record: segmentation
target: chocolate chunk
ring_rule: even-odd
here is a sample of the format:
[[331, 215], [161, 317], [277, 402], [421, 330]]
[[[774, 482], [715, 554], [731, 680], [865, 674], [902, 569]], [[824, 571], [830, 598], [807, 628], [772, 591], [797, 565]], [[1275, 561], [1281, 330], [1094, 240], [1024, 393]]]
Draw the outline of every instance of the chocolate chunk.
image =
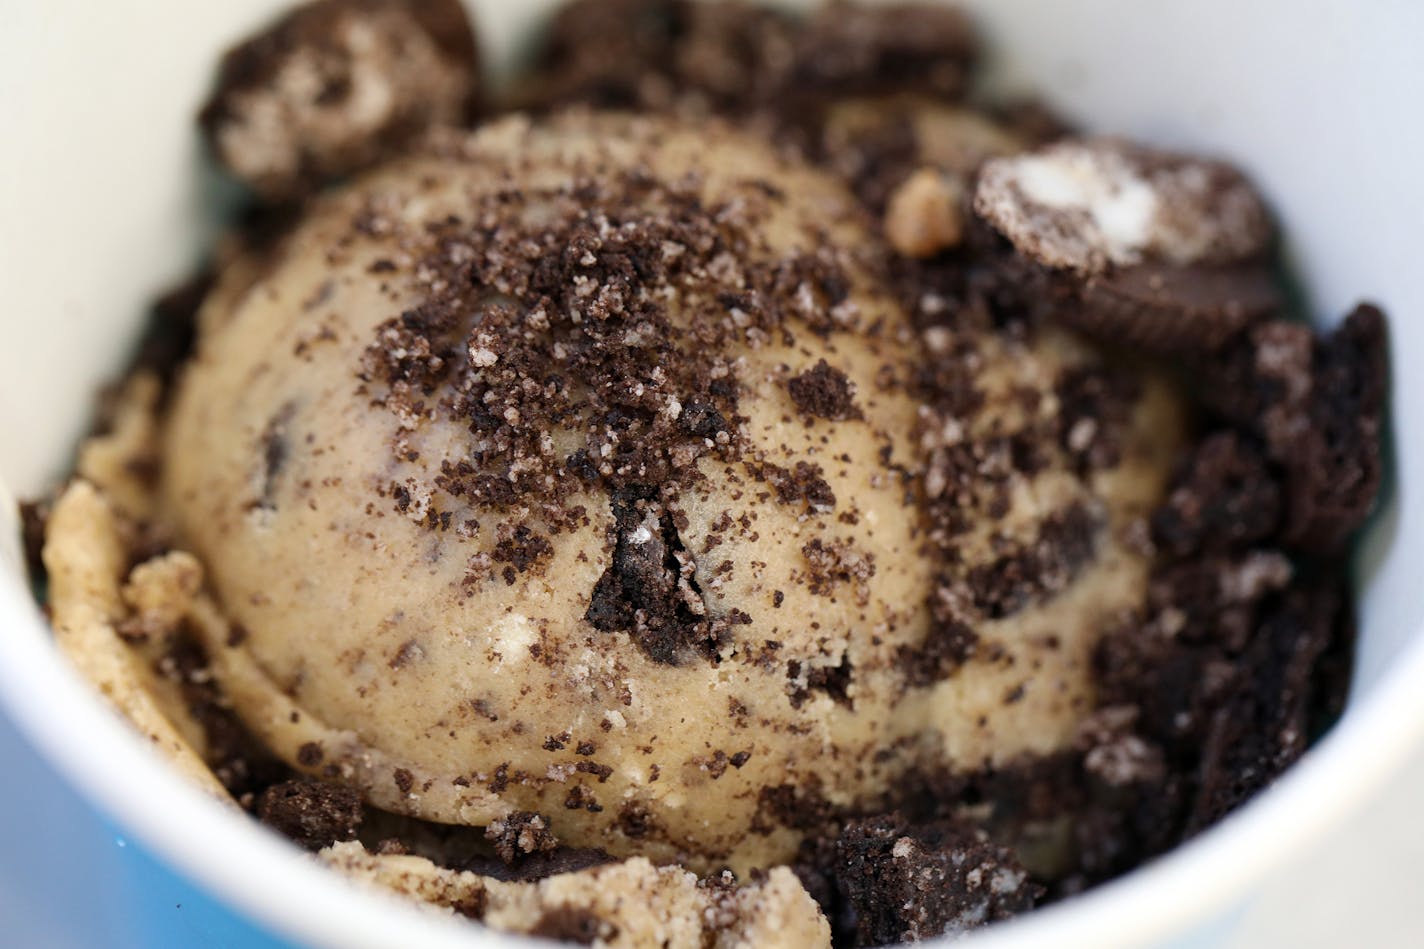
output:
[[258, 798], [256, 812], [261, 821], [307, 849], [315, 851], [340, 841], [353, 840], [364, 816], [362, 804], [359, 793], [350, 787], [304, 779], [297, 779], [277, 784], [263, 791]]
[[831, 366], [822, 358], [813, 368], [789, 379], [787, 387], [793, 402], [802, 413], [811, 416], [834, 420], [860, 417], [861, 413], [854, 403], [854, 389], [845, 373]]
[[949, 821], [912, 826], [897, 814], [850, 821], [835, 842], [833, 873], [836, 889], [854, 917], [855, 945], [869, 947], [959, 934], [989, 923], [1002, 921], [1032, 908], [1041, 891], [1010, 851], [991, 842], [981, 830]]
[[314, 768], [321, 763], [324, 757], [324, 750], [319, 742], [306, 742], [299, 747], [297, 757], [298, 763], [305, 768]]
[[458, 0], [318, 0], [300, 7], [225, 54], [215, 90], [199, 120], [214, 154], [229, 171], [269, 201], [288, 201], [332, 178], [350, 174], [395, 151], [432, 125], [460, 122], [470, 110], [478, 85], [478, 56], [470, 25]]
[[275, 510], [278, 481], [286, 466], [291, 450], [290, 427], [297, 410], [296, 402], [288, 402], [269, 418], [260, 437], [259, 447], [262, 458], [261, 490], [254, 506], [269, 510]]
[[1165, 502], [1152, 514], [1151, 526], [1154, 543], [1172, 556], [1185, 557], [1200, 552], [1212, 553], [1245, 549], [1272, 536], [1278, 530], [1283, 510], [1282, 489], [1259, 447], [1245, 437], [1229, 431], [1212, 434], [1195, 446], [1190, 455], [1181, 461], [1174, 473]]

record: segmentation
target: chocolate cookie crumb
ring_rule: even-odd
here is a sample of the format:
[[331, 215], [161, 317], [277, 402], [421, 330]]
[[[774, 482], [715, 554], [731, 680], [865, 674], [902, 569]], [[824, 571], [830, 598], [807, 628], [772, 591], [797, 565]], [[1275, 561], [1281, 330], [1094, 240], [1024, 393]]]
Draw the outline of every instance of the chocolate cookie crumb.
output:
[[498, 856], [507, 864], [513, 864], [519, 856], [536, 853], [551, 853], [558, 847], [558, 839], [549, 828], [547, 819], [538, 813], [523, 811], [517, 811], [504, 818], [493, 822], [485, 829], [485, 836], [493, 845]]
[[630, 838], [639, 839], [646, 837], [655, 829], [656, 823], [651, 811], [643, 804], [637, 801], [629, 801], [620, 809], [618, 819], [618, 826], [624, 835]]
[[320, 764], [324, 758], [324, 751], [319, 742], [307, 742], [300, 746], [297, 753], [298, 764], [306, 768], [313, 768]]
[[787, 387], [793, 401], [799, 410], [807, 415], [832, 420], [841, 420], [861, 417], [861, 413], [854, 403], [854, 389], [845, 373], [831, 366], [822, 358], [813, 368], [789, 379]]
[[[937, 615], [927, 634], [924, 642], [920, 647], [901, 646], [897, 652], [897, 661], [904, 673], [907, 685], [911, 687], [928, 686], [952, 673], [972, 655], [979, 641], [979, 636], [971, 626], [945, 615]], [[944, 612], [935, 610], [936, 615]]]
[[354, 788], [306, 779], [296, 779], [275, 785], [262, 792], [257, 801], [256, 814], [261, 821], [308, 850], [316, 851], [339, 841], [353, 840], [365, 816], [359, 793]]
[[290, 769], [265, 747], [238, 716], [220, 689], [210, 667], [208, 656], [199, 641], [183, 628], [171, 637], [165, 653], [155, 662], [155, 671], [178, 684], [188, 713], [201, 729], [205, 740], [204, 759], [220, 782], [237, 800], [249, 803], [264, 789], [290, 777]]
[[1347, 316], [1342, 325], [1322, 342], [1316, 358], [1308, 436], [1296, 442], [1283, 458], [1292, 475], [1289, 485], [1287, 542], [1309, 552], [1335, 553], [1362, 524], [1376, 502], [1383, 474], [1382, 439], [1384, 409], [1388, 382], [1387, 344], [1384, 315], [1378, 308], [1364, 303]]
[[[553, 556], [553, 547], [544, 536], [532, 530], [526, 525], [520, 524], [504, 533], [496, 543], [492, 555], [494, 562], [509, 564], [514, 571], [521, 573], [540, 567]], [[512, 578], [507, 576], [506, 581], [512, 584]]]
[[1065, 588], [1094, 552], [1101, 520], [1086, 505], [1076, 503], [1044, 519], [1037, 538], [1030, 544], [1019, 546], [990, 562], [969, 569], [966, 581], [974, 604], [987, 618], [996, 619], [1011, 615], [1031, 603], [1050, 596]]
[[819, 782], [812, 782], [803, 787], [787, 784], [763, 787], [758, 793], [758, 813], [751, 829], [755, 832], [767, 833], [772, 827], [785, 826], [797, 830], [810, 831], [822, 830], [828, 823], [835, 810], [821, 792]]
[[[787, 675], [788, 681], [787, 694], [793, 708], [800, 709], [814, 691], [822, 692], [838, 704], [851, 708], [853, 703], [849, 695], [849, 689], [853, 679], [853, 668], [849, 658], [842, 658], [841, 662], [833, 666], [805, 664], [797, 660], [791, 660], [788, 664]], [[749, 754], [738, 764], [735, 756], [730, 760], [738, 768], [748, 759]]]
[[1121, 459], [1121, 444], [1135, 405], [1141, 394], [1141, 382], [1135, 374], [1116, 366], [1081, 366], [1065, 370], [1054, 387], [1060, 403], [1058, 433], [1060, 445], [1076, 463], [1081, 472], [1115, 467]]

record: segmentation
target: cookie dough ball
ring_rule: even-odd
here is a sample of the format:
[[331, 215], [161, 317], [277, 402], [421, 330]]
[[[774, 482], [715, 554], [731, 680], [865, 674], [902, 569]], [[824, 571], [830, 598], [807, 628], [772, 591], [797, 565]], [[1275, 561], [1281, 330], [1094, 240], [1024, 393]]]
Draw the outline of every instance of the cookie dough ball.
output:
[[513, 118], [401, 161], [317, 202], [275, 254], [231, 266], [203, 309], [198, 351], [175, 395], [164, 446], [162, 499], [181, 541], [203, 559], [231, 626], [208, 636], [216, 673], [243, 719], [295, 768], [352, 785], [377, 806], [441, 822], [479, 825], [536, 811], [562, 843], [740, 872], [790, 859], [804, 834], [829, 813], [885, 799], [909, 772], [955, 773], [1063, 749], [1090, 707], [1090, 651], [1103, 632], [1144, 596], [1139, 518], [1158, 501], [1180, 427], [1174, 397], [1156, 381], [1115, 368], [1071, 337], [1045, 331], [1027, 340], [951, 321], [917, 332], [897, 301], [873, 223], [841, 183], [726, 129], [620, 116], [571, 116], [536, 124]]

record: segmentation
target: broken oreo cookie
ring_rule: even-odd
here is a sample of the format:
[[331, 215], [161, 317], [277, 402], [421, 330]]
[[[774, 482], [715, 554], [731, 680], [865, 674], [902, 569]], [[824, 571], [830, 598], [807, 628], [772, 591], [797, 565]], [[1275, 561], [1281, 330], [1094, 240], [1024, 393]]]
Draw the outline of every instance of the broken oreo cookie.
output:
[[1383, 472], [1381, 441], [1388, 374], [1385, 320], [1379, 308], [1362, 303], [1329, 336], [1319, 338], [1303, 325], [1278, 321], [1259, 325], [1201, 370], [1201, 394], [1210, 408], [1258, 435], [1273, 462], [1285, 470], [1286, 514], [1281, 539], [1292, 549], [1326, 555], [1337, 551], [1366, 518], [1377, 496]]
[[299, 7], [224, 56], [216, 89], [200, 114], [200, 124], [219, 163], [268, 202], [292, 201], [329, 180], [353, 173], [396, 151], [433, 125], [460, 123], [471, 109], [477, 95], [479, 62], [473, 30], [458, 0], [320, 0]]
[[854, 928], [854, 945], [877, 946], [961, 933], [993, 921], [1003, 920], [1031, 908], [1041, 892], [1009, 850], [992, 842], [982, 830], [951, 820], [913, 826], [896, 814], [849, 821], [833, 845], [833, 860], [828, 875], [843, 910], [838, 917]]
[[1281, 307], [1281, 295], [1265, 259], [1273, 243], [1270, 214], [1248, 181], [1230, 165], [1136, 146], [1114, 139], [1071, 139], [1022, 155], [993, 159], [982, 168], [972, 201], [975, 214], [1010, 244], [1024, 262], [1048, 272], [1057, 287], [1056, 319], [1100, 338], [1161, 354], [1188, 348], [1208, 352]]

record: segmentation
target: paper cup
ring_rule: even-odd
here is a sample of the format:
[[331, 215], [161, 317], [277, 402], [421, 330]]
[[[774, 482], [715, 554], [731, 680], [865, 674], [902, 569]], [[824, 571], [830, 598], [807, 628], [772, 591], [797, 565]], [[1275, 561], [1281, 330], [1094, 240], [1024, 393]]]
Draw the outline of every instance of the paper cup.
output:
[[[206, 799], [169, 771], [61, 660], [24, 579], [9, 495], [35, 493], [64, 475], [99, 386], [119, 369], [148, 301], [194, 266], [211, 240], [225, 190], [201, 160], [192, 122], [221, 50], [288, 3], [283, 0], [135, 0], [123, 3], [52, 0], [7, 10], [0, 41], [0, 419], [0, 575], [0, 706], [43, 756], [113, 828], [92, 822], [113, 887], [133, 908], [112, 941], [122, 945], [263, 944], [279, 938], [319, 946], [503, 946], [524, 942], [355, 890], [248, 820]], [[1187, 945], [1225, 929], [1253, 886], [1380, 784], [1424, 729], [1424, 601], [1415, 578], [1424, 559], [1424, 515], [1414, 496], [1424, 490], [1424, 375], [1405, 369], [1424, 354], [1424, 284], [1417, 259], [1424, 216], [1424, 56], [1424, 4], [1336, 4], [1287, 0], [1170, 2], [986, 0], [973, 4], [1000, 60], [1001, 81], [1029, 84], [1088, 127], [1227, 156], [1254, 175], [1278, 211], [1313, 312], [1329, 325], [1364, 295], [1393, 315], [1393, 483], [1358, 552], [1361, 636], [1352, 700], [1343, 721], [1273, 788], [1191, 844], [1113, 883], [972, 937], [982, 947]], [[550, 2], [474, 3], [487, 51], [506, 64]]]

